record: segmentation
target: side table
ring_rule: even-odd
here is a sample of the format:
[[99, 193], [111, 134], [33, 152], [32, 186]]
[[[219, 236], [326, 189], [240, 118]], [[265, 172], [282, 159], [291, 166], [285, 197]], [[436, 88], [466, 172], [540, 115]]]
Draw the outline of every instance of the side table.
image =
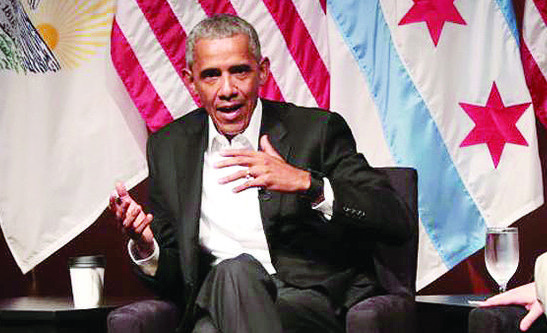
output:
[[460, 333], [468, 331], [468, 317], [471, 310], [476, 306], [474, 302], [486, 299], [489, 295], [419, 295], [415, 297], [416, 301], [418, 324], [417, 331], [425, 333], [434, 332], [453, 333]]
[[29, 333], [33, 332], [50, 333], [72, 332], [77, 333], [89, 333], [106, 332], [106, 318], [109, 312], [116, 308], [138, 300], [135, 298], [107, 298], [102, 305], [96, 308], [80, 309], [74, 308], [71, 297], [19, 297], [17, 298], [0, 299], [0, 332], [11, 333]]

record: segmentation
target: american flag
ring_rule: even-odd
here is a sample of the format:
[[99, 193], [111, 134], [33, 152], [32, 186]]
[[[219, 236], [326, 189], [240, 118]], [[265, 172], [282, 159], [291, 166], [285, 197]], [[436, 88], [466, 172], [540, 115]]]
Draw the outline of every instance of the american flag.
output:
[[518, 6], [524, 5], [523, 23], [521, 32], [522, 38], [520, 47], [523, 66], [526, 74], [526, 81], [530, 91], [536, 114], [544, 126], [547, 126], [547, 1], [543, 0], [527, 0], [518, 2]]
[[[419, 172], [420, 237], [418, 289], [423, 287], [484, 246], [485, 226], [509, 224], [543, 204], [534, 114], [532, 101], [540, 119], [545, 121], [547, 57], [546, 1], [542, 0], [527, 0], [522, 42], [523, 63], [519, 57], [519, 34], [510, 0], [185, 0], [119, 0], [112, 32], [111, 54], [116, 69], [150, 131], [155, 131], [172, 120], [195, 108], [199, 103], [189, 92], [183, 81], [181, 72], [185, 64], [184, 44], [186, 36], [193, 26], [207, 16], [219, 13], [229, 13], [241, 16], [255, 27], [261, 39], [263, 54], [271, 59], [271, 76], [261, 93], [263, 97], [330, 109], [344, 115], [355, 135], [359, 148], [373, 165], [398, 165], [415, 167]], [[532, 96], [526, 87], [522, 63], [525, 67]]]
[[198, 102], [193, 98], [182, 80], [182, 70], [185, 66], [184, 48], [186, 36], [194, 25], [207, 16], [219, 13], [229, 13], [242, 16], [255, 26], [261, 38], [263, 53], [271, 56], [271, 74], [260, 95], [272, 99], [294, 101], [303, 105], [329, 107], [330, 74], [327, 68], [328, 60], [325, 7], [325, 2], [303, 1], [202, 1], [137, 0], [133, 1], [119, 1], [112, 34], [112, 55], [113, 61], [131, 96], [152, 132], [194, 108]]

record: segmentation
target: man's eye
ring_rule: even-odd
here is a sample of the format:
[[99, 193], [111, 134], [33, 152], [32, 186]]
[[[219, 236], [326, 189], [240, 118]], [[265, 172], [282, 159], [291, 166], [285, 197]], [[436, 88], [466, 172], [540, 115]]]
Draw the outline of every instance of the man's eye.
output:
[[249, 72], [240, 72], [233, 74], [240, 79], [246, 78], [249, 74]]
[[209, 79], [219, 77], [221, 74], [219, 70], [213, 69], [209, 69], [201, 72], [200, 77], [203, 79]]
[[233, 66], [231, 69], [230, 67], [230, 73], [235, 74], [239, 76], [244, 75], [246, 75], [251, 72], [251, 67], [247, 65], [241, 65], [237, 66]]
[[202, 81], [209, 83], [211, 83], [217, 80], [218, 80], [218, 76], [204, 76], [206, 77], [202, 77]]

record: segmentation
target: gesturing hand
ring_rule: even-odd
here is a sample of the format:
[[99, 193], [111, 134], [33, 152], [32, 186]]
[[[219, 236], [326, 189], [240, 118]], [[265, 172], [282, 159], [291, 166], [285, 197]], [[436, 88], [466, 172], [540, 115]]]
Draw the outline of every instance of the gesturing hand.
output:
[[491, 297], [484, 301], [479, 303], [479, 306], [484, 307], [502, 305], [510, 305], [512, 304], [524, 306], [528, 311], [527, 315], [520, 321], [520, 328], [522, 331], [526, 331], [538, 317], [542, 315], [544, 311], [541, 305], [537, 299], [535, 283], [531, 283], [515, 288], [498, 295]]
[[260, 139], [260, 151], [242, 150], [236, 150], [234, 149], [222, 151], [221, 155], [227, 158], [222, 161], [215, 164], [215, 168], [222, 168], [232, 166], [243, 166], [248, 168], [236, 172], [219, 180], [222, 185], [243, 178], [249, 179], [245, 182], [232, 190], [237, 193], [249, 188], [256, 187], [283, 192], [303, 192], [310, 188], [311, 180], [310, 172], [299, 169], [289, 164], [282, 158], [271, 144], [267, 136], [263, 135]]
[[116, 191], [110, 196], [109, 205], [110, 210], [113, 212], [123, 232], [136, 242], [139, 251], [143, 257], [146, 257], [153, 248], [153, 235], [150, 224], [153, 219], [152, 214], [147, 214], [143, 211], [142, 207], [133, 200], [122, 183], [118, 182], [116, 185]]

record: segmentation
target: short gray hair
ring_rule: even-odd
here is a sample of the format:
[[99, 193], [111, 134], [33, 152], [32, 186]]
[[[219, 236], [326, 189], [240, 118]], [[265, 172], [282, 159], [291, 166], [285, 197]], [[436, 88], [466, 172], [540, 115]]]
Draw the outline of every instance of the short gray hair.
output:
[[238, 34], [242, 34], [248, 36], [249, 40], [249, 50], [259, 63], [261, 59], [261, 48], [257, 32], [251, 24], [237, 16], [226, 14], [221, 14], [206, 18], [197, 24], [191, 31], [186, 40], [186, 61], [189, 68], [193, 67], [194, 59], [194, 50], [195, 44], [199, 39], [206, 38], [213, 39], [228, 38]]

